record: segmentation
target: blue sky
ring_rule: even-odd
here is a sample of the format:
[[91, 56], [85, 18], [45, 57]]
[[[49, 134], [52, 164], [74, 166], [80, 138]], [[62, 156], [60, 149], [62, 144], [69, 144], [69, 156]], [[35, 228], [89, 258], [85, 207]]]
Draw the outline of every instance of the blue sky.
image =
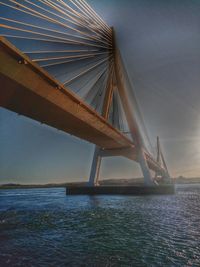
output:
[[[176, 0], [171, 1], [135, 0], [130, 1], [110, 0], [91, 0], [87, 2], [111, 25], [115, 27], [118, 44], [134, 86], [151, 141], [155, 143], [157, 134], [159, 134], [170, 172], [174, 176], [182, 175], [189, 176], [200, 176], [200, 91], [199, 87], [200, 81], [199, 71], [200, 67], [200, 38], [199, 31], [200, 19], [199, 15], [200, 9], [200, 2]], [[11, 182], [33, 183], [62, 182], [84, 180], [88, 179], [94, 146], [64, 133], [6, 110], [0, 108], [0, 183]], [[121, 178], [141, 176], [139, 167], [134, 163], [122, 158], [103, 160], [101, 178]]]

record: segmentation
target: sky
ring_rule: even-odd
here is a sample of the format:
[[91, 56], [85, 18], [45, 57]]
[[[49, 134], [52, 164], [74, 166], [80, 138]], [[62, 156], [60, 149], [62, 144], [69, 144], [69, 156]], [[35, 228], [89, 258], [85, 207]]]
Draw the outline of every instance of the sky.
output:
[[[87, 0], [90, 5], [102, 16], [109, 25], [114, 26], [119, 47], [133, 85], [145, 122], [152, 144], [155, 145], [157, 134], [160, 138], [161, 145], [171, 176], [180, 176], [193, 177], [200, 176], [200, 80], [200, 29], [200, 1], [190, 0], [156, 0], [100, 0]], [[88, 180], [94, 149], [93, 145], [62, 132], [4, 109], [0, 108], [0, 183], [40, 183], [78, 181]], [[138, 165], [124, 158], [105, 158], [101, 170], [101, 179], [114, 178], [129, 178], [142, 176]]]

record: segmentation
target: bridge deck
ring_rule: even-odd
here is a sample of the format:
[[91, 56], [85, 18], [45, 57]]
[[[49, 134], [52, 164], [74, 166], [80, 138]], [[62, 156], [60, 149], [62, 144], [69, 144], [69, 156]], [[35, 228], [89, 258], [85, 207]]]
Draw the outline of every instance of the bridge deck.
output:
[[[4, 38], [0, 36], [0, 106], [58, 129], [95, 144], [104, 149], [105, 153], [103, 151], [104, 156], [123, 156], [137, 161], [136, 150], [133, 143], [124, 135], [118, 130], [111, 125], [101, 116], [87, 104], [56, 80], [51, 77], [48, 73], [32, 61]], [[156, 161], [146, 152], [146, 156], [149, 167], [153, 170], [162, 170]]]
[[[112, 148], [120, 148], [133, 147], [133, 143], [119, 131], [110, 125], [107, 121], [88, 105], [57, 81], [50, 76], [50, 75], [12, 45], [5, 39], [1, 37], [0, 40], [0, 64], [0, 106], [8, 109], [68, 133], [107, 149]], [[25, 62], [27, 64], [19, 64], [19, 61]]]

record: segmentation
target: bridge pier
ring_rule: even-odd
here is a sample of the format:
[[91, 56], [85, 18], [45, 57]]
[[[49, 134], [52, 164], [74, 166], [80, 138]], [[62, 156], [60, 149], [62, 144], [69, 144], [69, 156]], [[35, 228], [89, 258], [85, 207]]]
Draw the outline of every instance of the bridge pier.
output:
[[152, 186], [156, 185], [156, 184], [153, 179], [148, 165], [145, 157], [145, 154], [142, 148], [141, 148], [139, 152], [139, 162], [141, 169], [144, 179], [144, 184], [147, 186]]
[[157, 161], [161, 167], [162, 166], [164, 168], [164, 172], [160, 173], [156, 172], [155, 175], [154, 181], [158, 180], [159, 176], [160, 176], [165, 183], [171, 183], [171, 178], [165, 161], [162, 151], [160, 144], [160, 141], [158, 136], [157, 139]]
[[[95, 149], [92, 163], [91, 167], [90, 176], [88, 184], [88, 186], [98, 186], [99, 184], [98, 182], [99, 180], [102, 157], [104, 154], [98, 146], [96, 146]], [[144, 150], [141, 148], [139, 152], [139, 157], [138, 155], [139, 162], [144, 179], [144, 185], [147, 186], [153, 186], [157, 185], [157, 184], [155, 180], [152, 176], [146, 159]], [[109, 155], [111, 156], [115, 156], [113, 152], [113, 155]]]
[[91, 168], [89, 181], [88, 184], [90, 186], [96, 186], [98, 185], [98, 181], [100, 172], [100, 169], [102, 158], [100, 154], [100, 149], [97, 145], [95, 148], [92, 164]]

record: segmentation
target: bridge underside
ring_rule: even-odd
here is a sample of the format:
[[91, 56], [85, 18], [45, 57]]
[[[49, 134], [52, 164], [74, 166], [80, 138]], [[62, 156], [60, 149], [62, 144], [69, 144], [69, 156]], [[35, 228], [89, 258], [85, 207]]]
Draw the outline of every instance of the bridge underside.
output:
[[[113, 127], [102, 117], [98, 113], [92, 109], [80, 99], [56, 81], [37, 65], [32, 62], [24, 55], [14, 47], [11, 46], [5, 39], [1, 39], [0, 48], [0, 81], [1, 85], [0, 92], [0, 105], [8, 109], [68, 133], [95, 144], [104, 149], [133, 147], [133, 143], [119, 131]], [[27, 64], [19, 64], [19, 61], [25, 62]]]
[[[106, 120], [74, 94], [64, 87], [59, 82], [55, 80], [46, 72], [2, 37], [0, 39], [0, 90], [0, 106], [48, 125], [95, 144], [101, 148], [102, 156], [123, 156], [135, 161], [137, 161], [137, 155], [135, 146], [126, 136], [109, 124]], [[162, 171], [156, 162], [147, 154], [147, 163], [151, 169], [158, 172]]]

